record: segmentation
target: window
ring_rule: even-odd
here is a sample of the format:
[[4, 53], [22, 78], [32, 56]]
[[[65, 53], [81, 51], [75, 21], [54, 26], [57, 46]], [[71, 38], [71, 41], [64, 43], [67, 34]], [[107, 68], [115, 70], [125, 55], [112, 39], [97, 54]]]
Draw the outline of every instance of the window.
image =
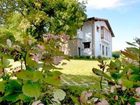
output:
[[102, 55], [104, 55], [104, 45], [102, 45]]
[[84, 46], [84, 48], [90, 48], [90, 42], [83, 42]]
[[96, 29], [98, 33], [99, 31], [99, 27], [97, 25]]
[[101, 50], [101, 43], [100, 45], [100, 52]]
[[108, 56], [108, 47], [106, 47], [106, 56]]
[[101, 39], [104, 39], [104, 28], [105, 27], [101, 26]]

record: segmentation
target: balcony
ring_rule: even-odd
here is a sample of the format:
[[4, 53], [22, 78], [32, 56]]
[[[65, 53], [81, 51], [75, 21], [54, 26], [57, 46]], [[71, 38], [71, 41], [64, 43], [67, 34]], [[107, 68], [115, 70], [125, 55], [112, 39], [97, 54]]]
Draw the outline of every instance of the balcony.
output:
[[111, 41], [111, 34], [109, 30], [107, 30], [103, 25], [101, 28], [101, 41], [109, 44]]

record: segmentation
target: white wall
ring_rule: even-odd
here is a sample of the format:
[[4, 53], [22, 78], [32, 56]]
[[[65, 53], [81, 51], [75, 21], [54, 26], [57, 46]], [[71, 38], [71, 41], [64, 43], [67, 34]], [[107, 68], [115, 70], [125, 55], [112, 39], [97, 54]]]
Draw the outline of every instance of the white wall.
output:
[[[94, 27], [95, 33], [95, 57], [101, 56], [105, 57], [111, 57], [112, 55], [112, 40], [111, 33], [105, 33], [108, 34], [110, 39], [109, 40], [111, 41], [102, 40], [101, 37], [101, 26], [107, 27], [105, 28], [109, 30], [105, 22], [103, 21], [96, 21], [95, 24], [95, 29]], [[104, 44], [104, 56], [102, 53], [102, 49], [103, 51], [102, 47]], [[108, 55], [106, 56], [106, 46], [108, 49]], [[96, 29], [97, 25], [99, 27], [99, 31], [97, 33], [97, 27]]]
[[[80, 40], [80, 42], [81, 42], [77, 48], [80, 47], [81, 49], [81, 55], [88, 56], [92, 56], [92, 55], [93, 53], [91, 52], [93, 51], [92, 48], [92, 44], [93, 44], [95, 49], [94, 48], [95, 54], [96, 55], [93, 55], [93, 56], [98, 57], [98, 56], [107, 57], [112, 57], [112, 38], [111, 33], [110, 33], [108, 28], [105, 22], [103, 21], [97, 21], [93, 24], [92, 22], [88, 21], [89, 22], [85, 22], [82, 28], [77, 31], [77, 36]], [[101, 39], [101, 26], [104, 26], [108, 31], [104, 34], [107, 34], [109, 39], [109, 41]], [[83, 42], [91, 42], [90, 44], [90, 48], [88, 49], [86, 49], [88, 48], [84, 49], [84, 45]], [[92, 40], [93, 42], [92, 38], [93, 38], [92, 34], [96, 35], [94, 36], [95, 38], [95, 42], [93, 43]], [[102, 46], [104, 46], [104, 56], [102, 53]], [[106, 55], [106, 46], [108, 50], [108, 55]], [[99, 27], [99, 31], [97, 33], [97, 26]], [[91, 33], [94, 32], [96, 33]]]
[[[92, 54], [92, 26], [91, 22], [85, 22], [82, 28], [77, 31], [77, 35], [79, 39], [80, 37], [81, 41], [81, 45], [80, 43], [81, 46], [77, 46], [81, 48], [81, 55], [86, 56], [91, 56]], [[84, 45], [83, 42], [90, 42], [90, 48], [88, 48], [84, 49]]]

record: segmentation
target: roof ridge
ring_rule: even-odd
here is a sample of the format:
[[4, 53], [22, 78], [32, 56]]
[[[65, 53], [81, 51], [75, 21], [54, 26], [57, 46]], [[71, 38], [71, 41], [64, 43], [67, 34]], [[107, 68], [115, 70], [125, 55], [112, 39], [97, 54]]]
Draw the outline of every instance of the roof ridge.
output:
[[92, 21], [90, 20], [101, 21], [105, 21], [105, 22], [109, 29], [111, 33], [112, 37], [116, 37], [115, 36], [112, 29], [110, 24], [108, 20], [109, 19], [95, 17], [90, 17], [89, 19], [88, 17], [86, 21]]

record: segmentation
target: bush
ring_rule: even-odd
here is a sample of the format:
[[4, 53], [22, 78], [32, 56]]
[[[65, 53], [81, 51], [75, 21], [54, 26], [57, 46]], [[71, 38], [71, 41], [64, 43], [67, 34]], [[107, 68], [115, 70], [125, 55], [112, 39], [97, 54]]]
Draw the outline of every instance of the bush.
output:
[[120, 58], [121, 52], [120, 51], [116, 51], [112, 53], [112, 57], [116, 58], [114, 59]]
[[[89, 56], [72, 56], [69, 58], [74, 59], [79, 59], [84, 60], [93, 59]], [[93, 56], [93, 58], [94, 58], [94, 57]]]
[[[100, 86], [100, 90], [95, 93], [94, 94], [92, 97], [98, 97], [98, 103], [102, 103], [102, 98], [106, 99], [107, 105], [135, 105], [140, 104], [140, 78], [140, 58], [139, 60], [140, 54], [140, 39], [137, 39], [136, 42], [132, 43], [127, 43], [132, 46], [125, 49], [125, 51], [121, 51], [125, 58], [120, 59], [116, 59], [112, 61], [108, 64], [104, 61], [101, 58], [99, 61], [100, 64], [99, 65], [100, 69], [94, 68], [92, 69], [93, 73], [97, 75], [100, 79], [100, 83], [99, 81]], [[106, 81], [106, 87], [104, 84]], [[98, 94], [99, 92], [100, 94], [100, 95]], [[119, 54], [118, 52], [117, 54]], [[131, 63], [130, 61], [131, 59]]]
[[99, 55], [98, 57], [97, 55], [97, 59], [101, 59], [103, 58]]

